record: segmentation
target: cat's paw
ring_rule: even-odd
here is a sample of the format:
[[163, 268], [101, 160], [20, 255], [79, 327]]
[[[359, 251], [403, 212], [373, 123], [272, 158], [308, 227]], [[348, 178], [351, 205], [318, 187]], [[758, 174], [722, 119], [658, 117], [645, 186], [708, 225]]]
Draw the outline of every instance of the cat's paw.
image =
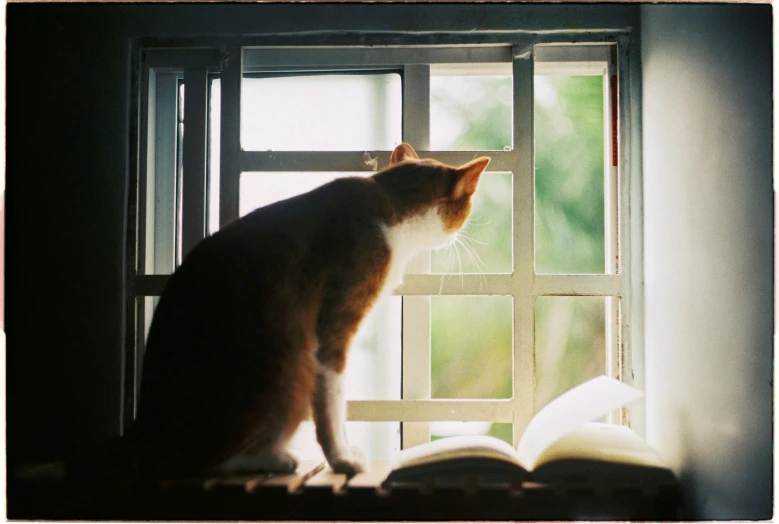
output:
[[273, 453], [272, 458], [269, 459], [269, 467], [268, 471], [279, 473], [292, 473], [296, 471], [298, 466], [298, 460], [294, 455], [286, 451], [282, 450]]
[[328, 458], [328, 462], [335, 473], [345, 474], [350, 477], [362, 472], [366, 471], [366, 459], [361, 449], [352, 445], [348, 450], [344, 450], [340, 452], [335, 453]]
[[284, 450], [275, 450], [241, 455], [230, 460], [220, 466], [219, 471], [220, 474], [241, 474], [264, 473], [291, 473], [295, 472], [298, 466], [298, 460], [294, 455]]

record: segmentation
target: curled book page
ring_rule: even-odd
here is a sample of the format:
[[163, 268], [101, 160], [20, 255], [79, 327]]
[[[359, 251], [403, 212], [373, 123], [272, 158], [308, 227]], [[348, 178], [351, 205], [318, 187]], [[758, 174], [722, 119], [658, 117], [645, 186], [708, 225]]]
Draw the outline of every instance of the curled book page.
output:
[[642, 392], [620, 381], [604, 376], [600, 376], [571, 389], [551, 402], [536, 414], [527, 427], [517, 447], [517, 454], [523, 465], [530, 470], [535, 466], [536, 461], [543, 451], [566, 434], [587, 422], [596, 419], [641, 397]]

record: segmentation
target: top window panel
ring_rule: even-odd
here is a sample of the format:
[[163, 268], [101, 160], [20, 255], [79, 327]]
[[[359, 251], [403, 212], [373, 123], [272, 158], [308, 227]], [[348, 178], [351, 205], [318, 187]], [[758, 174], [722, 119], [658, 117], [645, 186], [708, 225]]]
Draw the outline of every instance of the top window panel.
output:
[[[256, 151], [340, 151], [391, 150], [402, 141], [403, 105], [431, 112], [431, 147], [443, 150], [502, 150], [511, 148], [511, 47], [506, 45], [482, 45], [478, 46], [377, 47], [244, 48], [242, 98], [242, 149]], [[404, 66], [420, 65], [431, 66], [430, 100], [417, 100], [418, 92], [403, 85]], [[485, 111], [482, 117], [497, 122], [498, 136], [481, 140], [470, 135], [466, 125], [473, 115], [461, 111], [467, 104]], [[457, 93], [463, 93], [468, 99], [457, 98]]]
[[325, 74], [244, 76], [242, 86], [241, 121], [241, 145], [244, 150], [261, 151], [332, 151], [389, 150], [402, 141], [402, 91], [401, 76], [397, 73], [363, 74]]
[[292, 65], [301, 70], [319, 70], [330, 68], [338, 69], [367, 68], [421, 64], [490, 63], [512, 62], [511, 45], [494, 45], [446, 46], [337, 46], [258, 48], [243, 48], [243, 69], [245, 73], [267, 72], [287, 68]]

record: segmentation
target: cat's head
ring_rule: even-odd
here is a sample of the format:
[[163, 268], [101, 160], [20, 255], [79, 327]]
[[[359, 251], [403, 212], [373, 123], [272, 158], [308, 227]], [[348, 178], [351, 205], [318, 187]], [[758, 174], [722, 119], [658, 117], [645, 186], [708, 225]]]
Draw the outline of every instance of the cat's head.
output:
[[389, 167], [373, 176], [374, 180], [383, 186], [391, 196], [396, 213], [393, 222], [407, 224], [429, 245], [424, 247], [438, 248], [451, 243], [456, 237], [457, 232], [465, 225], [472, 208], [472, 198], [477, 188], [479, 178], [491, 160], [487, 157], [479, 157], [459, 167], [447, 165], [432, 159], [421, 159], [410, 145], [403, 143], [396, 147], [392, 154]]

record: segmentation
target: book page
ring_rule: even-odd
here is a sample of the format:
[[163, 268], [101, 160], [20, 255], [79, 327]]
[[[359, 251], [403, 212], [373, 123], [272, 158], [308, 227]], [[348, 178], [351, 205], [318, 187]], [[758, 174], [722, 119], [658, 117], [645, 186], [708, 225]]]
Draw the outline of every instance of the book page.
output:
[[628, 427], [605, 423], [587, 422], [564, 436], [547, 448], [536, 460], [533, 479], [543, 482], [552, 482], [561, 480], [574, 481], [592, 481], [598, 478], [602, 481], [617, 480], [637, 482], [644, 481], [658, 481], [673, 480], [673, 474], [664, 462], [659, 453]]
[[642, 393], [638, 390], [617, 380], [604, 376], [600, 376], [571, 389], [548, 404], [531, 420], [517, 447], [518, 457], [528, 470], [532, 469], [541, 453], [560, 438], [585, 423], [607, 414], [611, 411], [641, 397]]
[[538, 458], [536, 462], [536, 467], [549, 462], [569, 459], [602, 461], [659, 468], [665, 467], [659, 453], [628, 427], [612, 424], [588, 422], [565, 435], [546, 449]]
[[510, 444], [491, 436], [481, 435], [472, 435], [470, 436], [461, 436], [449, 437], [405, 449], [398, 453], [390, 463], [390, 470], [419, 466], [431, 463], [460, 458], [487, 458], [505, 461], [519, 465], [516, 452]]

